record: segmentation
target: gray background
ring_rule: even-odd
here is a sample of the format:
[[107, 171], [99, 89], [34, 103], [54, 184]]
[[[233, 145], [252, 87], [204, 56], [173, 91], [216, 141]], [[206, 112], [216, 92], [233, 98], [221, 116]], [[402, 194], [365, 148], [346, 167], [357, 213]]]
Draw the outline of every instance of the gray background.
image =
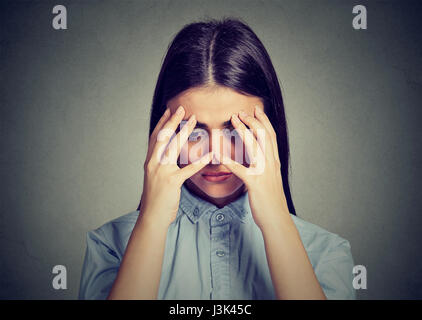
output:
[[[0, 299], [76, 299], [85, 248], [85, 233], [112, 219], [136, 209], [142, 191], [143, 163], [146, 150], [150, 103], [161, 62], [171, 39], [184, 24], [206, 17], [232, 16], [241, 18], [249, 24], [261, 39], [269, 52], [283, 88], [291, 146], [291, 185], [298, 216], [350, 240], [355, 263], [367, 266], [369, 288], [357, 292], [360, 299], [422, 298], [421, 225], [420, 111], [422, 95], [420, 1], [224, 1], [120, 1], [2, 2], [0, 62], [1, 144]], [[52, 6], [63, 3], [68, 9], [68, 30], [57, 31], [52, 28]], [[352, 6], [364, 3], [368, 11], [368, 30], [355, 31], [352, 27]], [[66, 265], [68, 273], [68, 289], [56, 291], [52, 287], [52, 267], [58, 264]]]

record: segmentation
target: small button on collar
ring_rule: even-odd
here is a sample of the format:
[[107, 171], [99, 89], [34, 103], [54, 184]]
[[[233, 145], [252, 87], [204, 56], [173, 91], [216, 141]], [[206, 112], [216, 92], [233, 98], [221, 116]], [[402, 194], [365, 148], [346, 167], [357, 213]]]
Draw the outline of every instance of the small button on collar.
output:
[[223, 221], [225, 218], [224, 214], [219, 213], [219, 214], [216, 215], [216, 220], [219, 221]]

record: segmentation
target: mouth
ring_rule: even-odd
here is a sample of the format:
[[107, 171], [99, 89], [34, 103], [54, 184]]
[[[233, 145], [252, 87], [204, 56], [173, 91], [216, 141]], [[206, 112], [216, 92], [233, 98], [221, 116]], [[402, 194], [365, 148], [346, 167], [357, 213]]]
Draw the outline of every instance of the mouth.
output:
[[230, 178], [233, 174], [230, 172], [221, 172], [209, 171], [208, 172], [204, 172], [201, 176], [206, 180], [210, 182], [221, 182], [226, 180]]

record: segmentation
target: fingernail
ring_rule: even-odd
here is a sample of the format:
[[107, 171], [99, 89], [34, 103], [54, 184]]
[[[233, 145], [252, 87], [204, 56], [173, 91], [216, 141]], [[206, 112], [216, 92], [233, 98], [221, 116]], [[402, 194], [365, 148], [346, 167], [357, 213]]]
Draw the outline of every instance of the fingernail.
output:
[[179, 116], [180, 115], [184, 113], [184, 108], [181, 106], [179, 106], [176, 112]]
[[263, 111], [257, 104], [255, 107], [256, 112], [262, 114], [263, 112]]

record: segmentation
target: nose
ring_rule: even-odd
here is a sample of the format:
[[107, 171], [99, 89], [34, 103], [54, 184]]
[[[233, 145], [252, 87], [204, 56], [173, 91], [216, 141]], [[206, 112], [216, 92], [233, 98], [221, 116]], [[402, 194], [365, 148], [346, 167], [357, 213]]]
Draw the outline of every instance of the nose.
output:
[[209, 143], [210, 150], [213, 152], [213, 158], [211, 163], [215, 165], [219, 165], [223, 155], [229, 157], [231, 156], [231, 142], [225, 140], [222, 130], [212, 130]]
[[211, 162], [211, 164], [217, 165], [221, 165], [220, 164], [219, 158], [220, 160], [219, 154], [213, 153], [213, 158]]

